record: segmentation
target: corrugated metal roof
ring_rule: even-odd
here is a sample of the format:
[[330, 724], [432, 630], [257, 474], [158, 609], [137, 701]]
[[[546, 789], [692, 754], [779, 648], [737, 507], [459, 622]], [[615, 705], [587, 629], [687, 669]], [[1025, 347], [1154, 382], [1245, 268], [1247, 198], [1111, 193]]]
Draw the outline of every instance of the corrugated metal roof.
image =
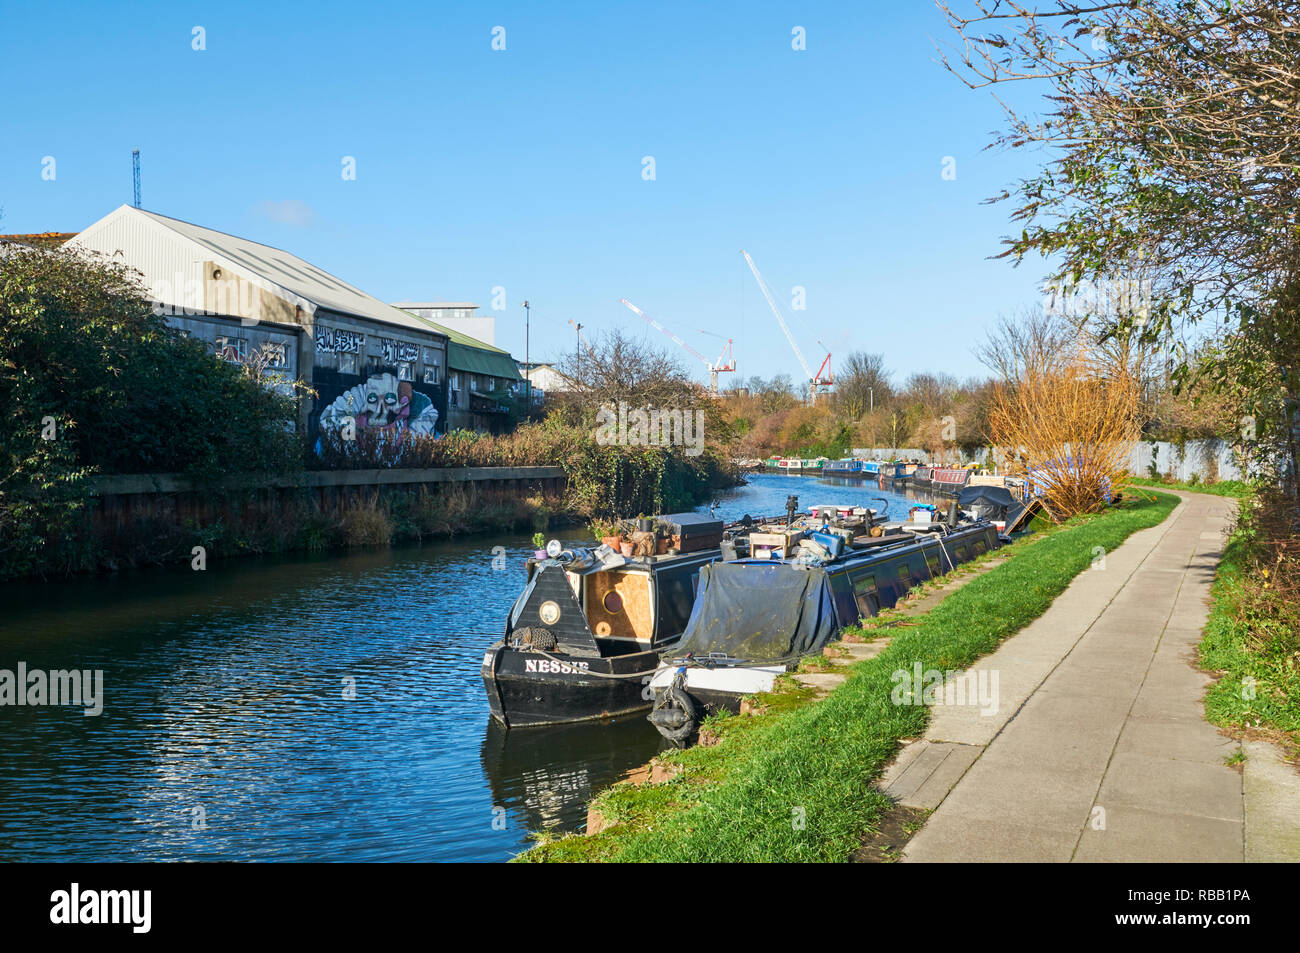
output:
[[476, 309], [480, 306], [472, 302], [391, 302], [394, 307], [406, 309], [445, 309], [449, 308], [462, 309]]
[[292, 254], [274, 247], [124, 204], [104, 219], [89, 228], [86, 233], [117, 216], [140, 216], [208, 250], [238, 267], [280, 287], [318, 307], [420, 331], [445, 332], [407, 312], [391, 306]]

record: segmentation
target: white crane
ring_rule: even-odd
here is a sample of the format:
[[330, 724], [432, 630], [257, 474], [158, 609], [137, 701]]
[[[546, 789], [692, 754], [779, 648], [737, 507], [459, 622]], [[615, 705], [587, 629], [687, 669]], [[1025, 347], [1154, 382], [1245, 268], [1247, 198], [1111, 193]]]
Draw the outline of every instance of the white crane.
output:
[[742, 253], [762, 292], [806, 375], [810, 390], [810, 402], [815, 403], [820, 387], [830, 387], [835, 382], [829, 368], [832, 355], [828, 352], [818, 371], [814, 373], [801, 352], [772, 294], [749, 253], [742, 249]]
[[709, 372], [710, 393], [714, 395], [718, 394], [718, 373], [734, 372], [736, 368], [734, 358], [729, 359], [733, 339], [728, 339], [716, 362], [711, 362], [690, 345], [681, 339], [675, 334], [625, 298], [619, 301], [656, 329], [672, 340], [706, 366]]

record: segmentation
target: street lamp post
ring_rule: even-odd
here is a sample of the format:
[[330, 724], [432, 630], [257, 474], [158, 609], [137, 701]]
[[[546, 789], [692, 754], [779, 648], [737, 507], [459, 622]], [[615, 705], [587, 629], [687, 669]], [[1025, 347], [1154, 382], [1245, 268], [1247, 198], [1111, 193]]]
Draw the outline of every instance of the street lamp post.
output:
[[578, 322], [575, 326], [576, 338], [575, 351], [576, 349], [577, 374], [579, 386], [581, 386], [581, 329], [585, 326]]
[[526, 350], [525, 363], [526, 373], [525, 377], [526, 381], [526, 408], [525, 413], [531, 416], [531, 374], [532, 370], [530, 360], [530, 303], [526, 299], [523, 303], [526, 313]]

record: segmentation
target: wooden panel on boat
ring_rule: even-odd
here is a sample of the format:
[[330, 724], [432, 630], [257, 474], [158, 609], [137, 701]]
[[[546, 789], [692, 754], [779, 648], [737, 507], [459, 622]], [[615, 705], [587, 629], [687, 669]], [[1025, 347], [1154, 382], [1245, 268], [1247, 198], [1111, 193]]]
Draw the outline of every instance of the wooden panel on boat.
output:
[[585, 578], [587, 619], [592, 631], [599, 637], [633, 639], [649, 643], [653, 632], [653, 622], [649, 578], [645, 573], [608, 571], [592, 573]]

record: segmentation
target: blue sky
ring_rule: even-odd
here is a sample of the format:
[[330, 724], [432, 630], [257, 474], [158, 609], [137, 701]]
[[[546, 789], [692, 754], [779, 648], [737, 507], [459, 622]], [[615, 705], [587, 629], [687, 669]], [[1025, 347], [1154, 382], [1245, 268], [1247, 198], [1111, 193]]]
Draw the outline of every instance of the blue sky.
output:
[[[144, 208], [285, 248], [385, 300], [474, 300], [490, 312], [493, 287], [504, 287], [507, 308], [497, 313], [497, 344], [524, 356], [523, 298], [532, 301], [532, 357], [547, 360], [575, 347], [570, 317], [594, 331], [621, 326], [673, 348], [617, 301], [625, 296], [707, 354], [719, 348], [702, 330], [734, 336], [741, 376], [801, 373], [739, 252], [749, 250], [789, 316], [805, 356], [817, 366], [819, 337], [836, 356], [855, 350], [881, 351], [897, 377], [921, 370], [981, 374], [969, 350], [995, 316], [1040, 300], [1041, 264], [988, 261], [1009, 229], [1009, 206], [981, 204], [1041, 158], [984, 150], [1003, 115], [988, 93], [969, 91], [937, 63], [932, 38], [947, 42], [946, 25], [928, 1], [848, 3], [134, 4], [14, 4], [5, 0], [0, 37], [0, 232], [77, 231], [131, 199], [131, 149], [142, 150]], [[807, 311], [790, 310], [793, 287], [806, 288]], [[356, 180], [341, 177], [344, 156], [356, 157]], [[40, 177], [46, 155], [57, 161], [54, 182]], [[806, 50], [790, 48], [795, 26], [805, 29]], [[505, 51], [491, 49], [496, 26], [505, 27]], [[940, 176], [946, 156], [955, 158], [956, 180]], [[206, 50], [192, 50], [195, 26], [204, 29]], [[642, 178], [645, 156], [654, 157], [655, 180]]]

